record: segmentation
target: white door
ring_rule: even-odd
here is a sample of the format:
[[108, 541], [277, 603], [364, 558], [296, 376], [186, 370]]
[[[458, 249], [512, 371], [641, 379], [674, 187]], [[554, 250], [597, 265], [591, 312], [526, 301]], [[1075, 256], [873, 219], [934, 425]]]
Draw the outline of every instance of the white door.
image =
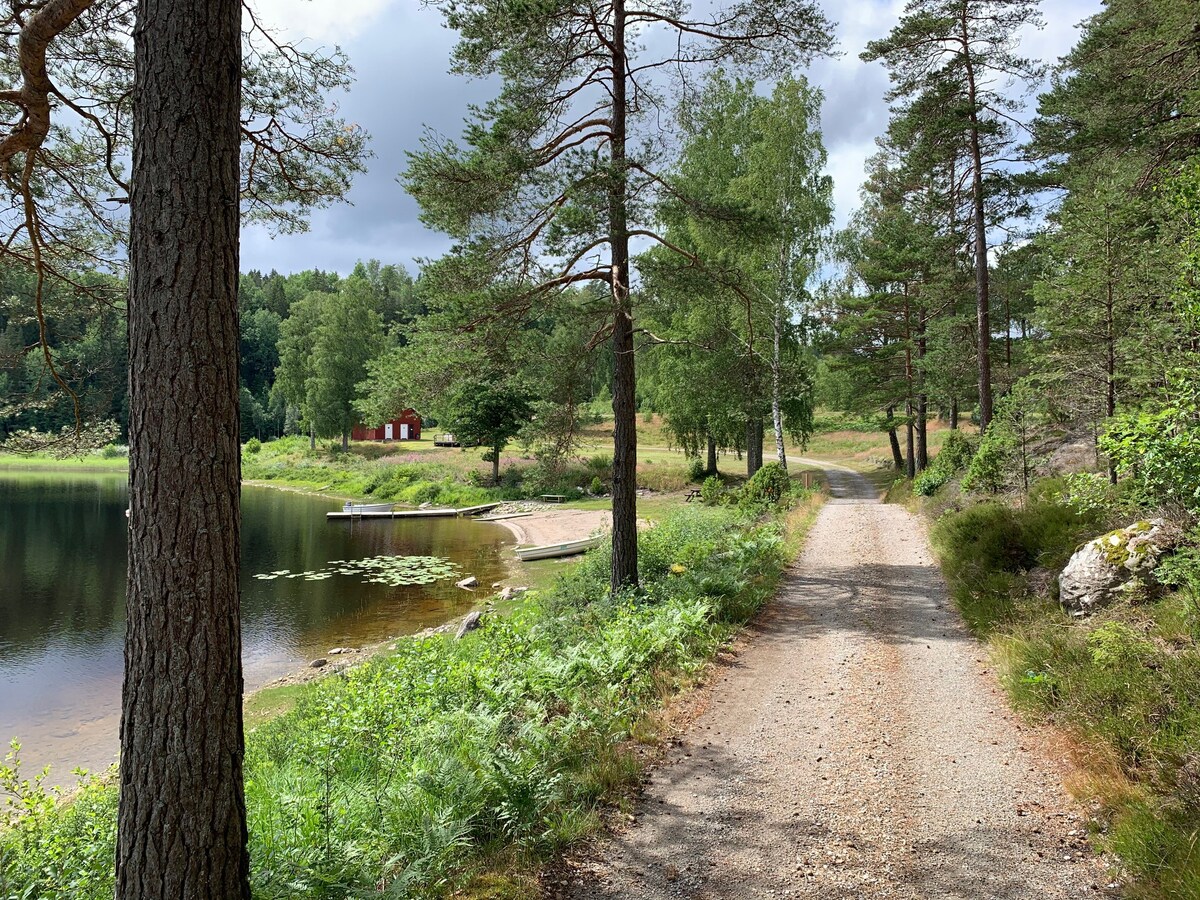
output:
[[385, 440], [394, 440], [394, 425], [391, 423], [386, 423], [385, 426]]
[[409, 440], [409, 425], [405, 423], [401, 423], [400, 428], [400, 440]]

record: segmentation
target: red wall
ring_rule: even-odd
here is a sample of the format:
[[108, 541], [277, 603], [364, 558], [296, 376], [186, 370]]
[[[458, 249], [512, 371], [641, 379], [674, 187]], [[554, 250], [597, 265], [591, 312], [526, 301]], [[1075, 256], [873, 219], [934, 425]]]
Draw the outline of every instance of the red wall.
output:
[[[394, 440], [400, 440], [401, 424], [409, 425], [409, 439], [415, 440], [420, 438], [421, 430], [421, 418], [413, 409], [406, 409], [398, 416], [389, 421], [393, 426]], [[385, 439], [385, 424], [375, 428], [370, 428], [360, 425], [352, 428], [352, 439], [358, 441], [381, 441]]]

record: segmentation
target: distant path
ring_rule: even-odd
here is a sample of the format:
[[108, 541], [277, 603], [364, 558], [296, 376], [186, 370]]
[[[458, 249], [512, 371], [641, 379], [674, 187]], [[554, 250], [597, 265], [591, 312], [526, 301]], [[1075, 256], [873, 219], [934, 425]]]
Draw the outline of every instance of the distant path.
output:
[[754, 623], [735, 662], [718, 670], [703, 711], [649, 782], [632, 824], [577, 865], [562, 893], [571, 898], [758, 898], [762, 897], [1034, 900], [1103, 895], [1103, 867], [1086, 847], [1085, 827], [1061, 787], [1062, 761], [1051, 761], [1048, 738], [1022, 726], [1006, 709], [981, 647], [969, 636], [949, 601], [919, 520], [902, 507], [880, 504], [868, 481], [848, 469], [824, 465], [834, 497], [820, 512], [798, 565], [786, 577], [779, 596]]

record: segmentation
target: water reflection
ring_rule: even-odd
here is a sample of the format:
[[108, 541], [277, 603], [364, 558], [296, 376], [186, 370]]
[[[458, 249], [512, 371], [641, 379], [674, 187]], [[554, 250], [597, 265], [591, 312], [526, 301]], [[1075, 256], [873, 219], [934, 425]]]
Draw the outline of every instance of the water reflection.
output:
[[[116, 749], [124, 624], [127, 498], [124, 476], [53, 476], [31, 473], [0, 473], [0, 740], [19, 735], [28, 771], [50, 762], [59, 778], [72, 766], [101, 767], [112, 761]], [[326, 523], [324, 513], [341, 505], [321, 498], [247, 486], [243, 491], [243, 641], [247, 688], [260, 686], [336, 646], [358, 646], [438, 624], [469, 610], [476, 597], [455, 587], [452, 579], [435, 585], [391, 587], [341, 575], [321, 581], [297, 579], [256, 580], [253, 574], [286, 569], [295, 572], [323, 568], [331, 561], [379, 555], [446, 556], [485, 585], [504, 576], [503, 546], [512, 541], [504, 529], [484, 523], [444, 519]]]

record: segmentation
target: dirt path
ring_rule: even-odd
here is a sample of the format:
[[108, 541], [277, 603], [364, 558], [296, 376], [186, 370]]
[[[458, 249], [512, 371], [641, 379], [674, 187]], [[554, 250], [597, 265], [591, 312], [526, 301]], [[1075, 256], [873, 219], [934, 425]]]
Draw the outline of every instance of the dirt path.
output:
[[603, 844], [573, 872], [572, 898], [917, 898], [1071, 898], [1104, 894], [1104, 868], [1087, 847], [1084, 823], [1061, 789], [1063, 762], [1051, 757], [1048, 742], [1007, 712], [981, 647], [968, 635], [951, 605], [919, 522], [902, 507], [878, 504], [868, 482], [848, 470], [830, 468], [834, 497], [821, 512], [799, 562], [786, 579], [779, 597], [754, 625], [736, 662], [718, 672], [705, 710], [651, 778], [629, 828]]

